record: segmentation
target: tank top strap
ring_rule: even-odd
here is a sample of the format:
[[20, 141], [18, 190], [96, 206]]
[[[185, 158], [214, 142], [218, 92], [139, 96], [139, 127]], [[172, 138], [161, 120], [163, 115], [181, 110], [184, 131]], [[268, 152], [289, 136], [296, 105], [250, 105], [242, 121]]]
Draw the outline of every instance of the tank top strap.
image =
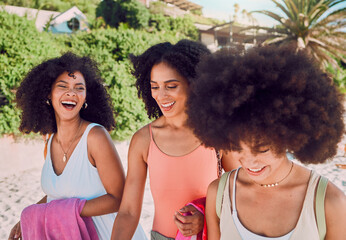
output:
[[153, 141], [153, 137], [152, 130], [151, 123], [148, 125], [149, 129], [150, 137], [151, 141]]
[[95, 123], [90, 123], [85, 130], [83, 134], [83, 137], [87, 137], [87, 136], [92, 128], [96, 126], [99, 126], [104, 127], [102, 125]]
[[237, 212], [236, 207], [236, 200], [235, 196], [236, 192], [236, 181], [239, 170], [242, 167], [240, 167], [236, 170], [233, 182], [232, 195], [232, 210], [235, 212]]
[[315, 171], [311, 170], [310, 177], [308, 184], [307, 191], [306, 189], [306, 194], [303, 205], [303, 209], [302, 212], [307, 210], [307, 208], [312, 207], [310, 203], [313, 202], [314, 202], [315, 191], [317, 183], [318, 183], [319, 176]]

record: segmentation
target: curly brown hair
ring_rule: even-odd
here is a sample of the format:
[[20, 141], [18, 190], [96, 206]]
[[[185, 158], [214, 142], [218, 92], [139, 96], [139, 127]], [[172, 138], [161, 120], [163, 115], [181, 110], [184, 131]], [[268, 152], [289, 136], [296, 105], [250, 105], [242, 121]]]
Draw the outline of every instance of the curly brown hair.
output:
[[185, 78], [186, 78], [189, 84], [191, 79], [195, 77], [196, 75], [195, 67], [204, 55], [210, 54], [210, 51], [201, 43], [184, 39], [173, 45], [168, 42], [160, 43], [153, 46], [146, 50], [145, 52], [138, 56], [130, 55], [130, 59], [133, 65], [133, 69], [132, 73], [136, 79], [136, 85], [138, 92], [138, 96], [143, 99], [147, 113], [149, 118], [157, 118], [163, 115], [156, 102], [152, 97], [150, 83], [150, 75], [153, 66], [162, 62], [164, 62], [176, 70]]
[[90, 57], [80, 57], [68, 51], [60, 57], [47, 60], [32, 69], [23, 80], [16, 93], [16, 100], [18, 108], [22, 109], [21, 120], [19, 130], [24, 133], [28, 133], [33, 132], [42, 134], [53, 133], [57, 131], [56, 121], [53, 106], [46, 104], [47, 99], [51, 92], [53, 84], [58, 76], [65, 72], [73, 72], [78, 71], [82, 73], [86, 83], [86, 101], [89, 106], [85, 109], [81, 109], [80, 114], [81, 118], [88, 121], [98, 123], [104, 126], [109, 131], [115, 128], [114, 114], [110, 97], [103, 85], [103, 81], [96, 63]]
[[209, 57], [198, 66], [198, 76], [191, 85], [191, 92], [187, 103], [188, 123], [204, 145], [218, 149], [231, 150], [240, 150], [240, 140], [254, 146], [256, 142], [264, 142], [271, 146], [278, 154], [283, 153], [287, 150], [293, 152], [297, 159], [305, 163], [321, 163], [335, 155], [337, 150], [337, 144], [341, 139], [344, 132], [343, 112], [343, 98], [328, 76], [322, 72], [307, 53], [302, 51], [296, 52], [291, 46], [281, 47], [264, 47], [252, 49], [244, 55], [221, 52]]

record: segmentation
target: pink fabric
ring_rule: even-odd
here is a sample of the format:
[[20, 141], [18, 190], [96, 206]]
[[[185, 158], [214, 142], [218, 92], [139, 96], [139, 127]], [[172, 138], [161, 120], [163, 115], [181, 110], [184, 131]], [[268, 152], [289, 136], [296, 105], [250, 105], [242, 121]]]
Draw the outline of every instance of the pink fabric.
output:
[[91, 217], [80, 217], [80, 213], [87, 201], [76, 198], [69, 198], [67, 199], [54, 200], [48, 203], [42, 204], [36, 204], [26, 207], [21, 214], [21, 230], [23, 239], [27, 240], [42, 239], [52, 240], [55, 239], [63, 240], [65, 239], [95, 240], [99, 239], [94, 225], [92, 221]]
[[[178, 230], [175, 240], [194, 240], [192, 239], [199, 240], [207, 240], [207, 229], [206, 220], [204, 217], [204, 223], [203, 230], [196, 235], [186, 237]], [[193, 201], [187, 204], [187, 205], [191, 205], [193, 206], [204, 215], [205, 215], [205, 208], [206, 198], [204, 197], [205, 198], [200, 198]], [[183, 214], [186, 215], [188, 214]]]

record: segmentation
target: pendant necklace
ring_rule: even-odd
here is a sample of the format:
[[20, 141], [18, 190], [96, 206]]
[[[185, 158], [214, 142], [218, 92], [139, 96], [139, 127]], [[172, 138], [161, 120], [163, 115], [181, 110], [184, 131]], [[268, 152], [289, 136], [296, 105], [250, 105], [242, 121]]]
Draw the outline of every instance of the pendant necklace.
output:
[[293, 168], [294, 163], [292, 161], [291, 164], [292, 162], [291, 167], [287, 175], [279, 181], [271, 184], [262, 184], [256, 183], [263, 187], [275, 187], [279, 185], [279, 183], [280, 183], [287, 178], [290, 174]]
[[64, 154], [62, 161], [63, 159], [63, 162], [65, 162], [67, 161], [67, 154], [69, 151], [72, 145], [72, 144], [75, 140], [80, 130], [82, 124], [82, 120], [81, 120], [77, 131], [67, 150], [66, 153], [63, 148], [60, 140], [58, 138], [58, 142]]

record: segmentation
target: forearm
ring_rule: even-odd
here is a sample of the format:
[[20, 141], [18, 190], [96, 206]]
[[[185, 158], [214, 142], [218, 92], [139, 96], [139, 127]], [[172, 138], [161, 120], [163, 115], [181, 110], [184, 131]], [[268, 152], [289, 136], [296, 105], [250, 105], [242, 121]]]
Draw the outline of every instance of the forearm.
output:
[[87, 217], [96, 216], [117, 212], [119, 209], [121, 198], [118, 198], [110, 194], [106, 194], [99, 197], [89, 200], [87, 200], [84, 206], [80, 215], [83, 217]]
[[139, 214], [138, 216], [132, 215], [129, 213], [125, 213], [119, 212], [115, 220], [113, 227], [112, 233], [111, 240], [131, 240], [134, 234], [139, 222]]

